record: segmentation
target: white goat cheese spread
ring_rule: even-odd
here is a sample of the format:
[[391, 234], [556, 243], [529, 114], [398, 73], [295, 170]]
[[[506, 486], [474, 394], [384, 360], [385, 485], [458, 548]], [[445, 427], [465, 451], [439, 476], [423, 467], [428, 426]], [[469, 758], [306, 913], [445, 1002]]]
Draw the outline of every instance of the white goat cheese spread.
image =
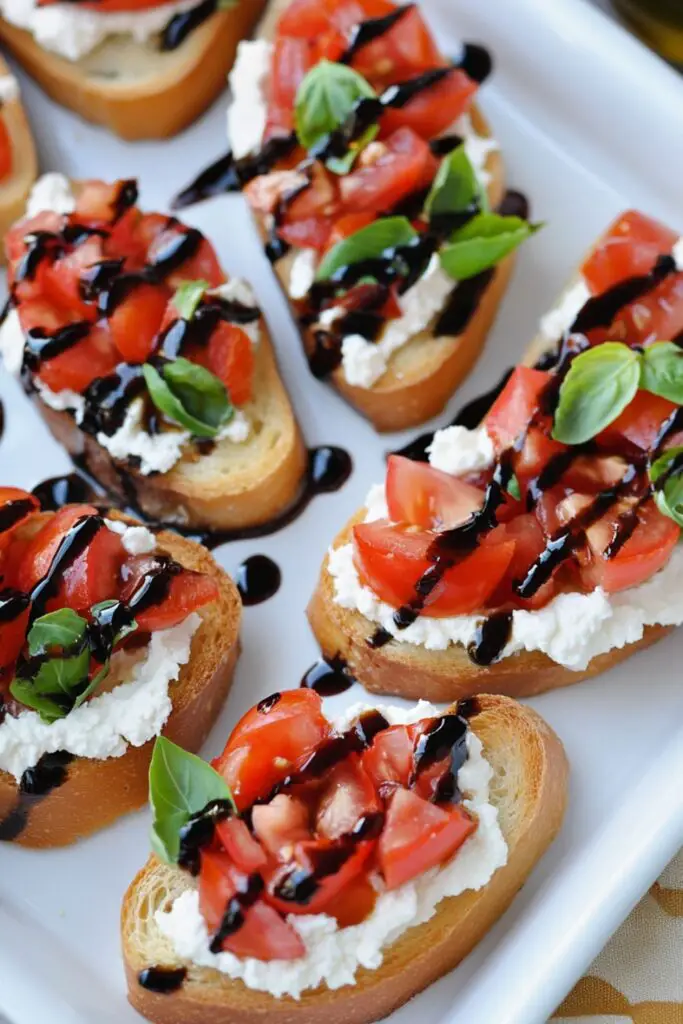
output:
[[32, 187], [27, 203], [26, 212], [26, 217], [33, 217], [44, 211], [50, 211], [65, 215], [71, 213], [75, 210], [76, 200], [69, 178], [58, 172], [49, 172], [41, 176]]
[[0, 0], [0, 12], [7, 21], [30, 32], [42, 48], [56, 53], [70, 61], [76, 61], [90, 53], [111, 35], [128, 35], [136, 42], [142, 44], [163, 30], [174, 15], [192, 9], [198, 5], [198, 0], [177, 0], [139, 11], [101, 12], [68, 2], [56, 3], [40, 7], [35, 0]]
[[201, 622], [200, 616], [194, 612], [180, 624], [170, 629], [153, 633], [142, 659], [123, 651], [112, 657], [110, 675], [126, 680], [81, 705], [62, 718], [48, 724], [42, 721], [36, 711], [23, 711], [16, 717], [8, 715], [0, 726], [0, 768], [20, 780], [23, 772], [34, 766], [44, 754], [63, 750], [81, 757], [100, 759], [123, 756], [129, 746], [141, 746], [160, 733], [172, 709], [169, 685], [178, 678], [180, 667], [189, 661], [192, 638]]
[[[539, 611], [514, 610], [511, 637], [503, 652], [503, 657], [522, 651], [540, 651], [569, 670], [583, 671], [594, 657], [640, 640], [646, 627], [653, 625], [683, 625], [683, 595], [679, 581], [683, 572], [683, 545], [679, 545], [664, 568], [641, 585], [610, 595], [598, 587], [590, 593], [560, 593]], [[383, 627], [399, 642], [424, 647], [429, 650], [446, 650], [452, 643], [466, 646], [472, 641], [484, 615], [465, 615], [437, 618], [422, 615], [404, 630], [398, 629], [393, 618], [395, 610], [362, 584], [354, 563], [352, 543], [329, 550], [328, 570], [333, 579], [335, 600], [341, 607], [357, 611], [370, 621]], [[462, 445], [460, 453], [451, 460], [445, 450], [445, 443], [438, 434], [447, 434], [455, 428], [436, 433], [430, 452], [430, 463], [448, 472], [447, 465], [457, 465], [459, 473], [482, 468], [482, 439], [464, 440], [463, 427], [450, 436], [455, 445]], [[366, 504], [366, 522], [388, 517], [383, 484], [371, 488]], [[479, 434], [486, 428], [480, 428], [468, 433]]]
[[79, 425], [82, 420], [85, 408], [85, 401], [83, 396], [70, 389], [64, 389], [58, 392], [53, 391], [36, 377], [33, 383], [41, 400], [48, 406], [56, 411], [70, 411]]
[[0, 329], [0, 353], [4, 366], [8, 373], [16, 376], [20, 374], [23, 362], [25, 340], [17, 310], [13, 308], [8, 313]]
[[[155, 918], [160, 930], [170, 941], [177, 956], [200, 966], [213, 967], [234, 979], [241, 978], [249, 988], [270, 993], [276, 997], [288, 995], [298, 1000], [304, 991], [325, 984], [330, 990], [353, 984], [358, 968], [378, 969], [382, 963], [385, 948], [395, 942], [409, 929], [429, 920], [443, 899], [485, 886], [497, 870], [507, 862], [507, 846], [499, 825], [497, 809], [489, 802], [489, 787], [492, 771], [482, 752], [482, 743], [470, 729], [467, 736], [468, 759], [458, 773], [458, 786], [464, 795], [464, 806], [478, 817], [478, 828], [447, 864], [430, 870], [393, 891], [384, 890], [379, 875], [372, 879], [379, 895], [372, 913], [360, 924], [340, 929], [335, 919], [327, 915], [289, 915], [288, 922], [299, 934], [306, 948], [306, 955], [295, 961], [262, 962], [254, 958], [241, 959], [228, 952], [213, 954], [209, 949], [210, 938], [200, 910], [197, 889], [189, 889], [177, 898], [168, 912], [157, 911]], [[415, 708], [378, 707], [391, 724], [411, 723], [440, 713], [432, 705], [421, 701]], [[370, 705], [355, 705], [334, 722], [341, 731]]]
[[19, 86], [17, 80], [13, 75], [8, 74], [0, 76], [0, 103], [5, 103], [13, 101], [19, 97]]
[[486, 428], [482, 426], [471, 430], [463, 426], [455, 425], [436, 432], [428, 450], [430, 464], [435, 468], [452, 475], [459, 475], [469, 472], [476, 472], [487, 468], [493, 463], [495, 454], [492, 440]]
[[560, 340], [565, 332], [571, 327], [579, 312], [591, 297], [591, 293], [581, 276], [562, 296], [557, 306], [540, 319], [540, 331], [544, 339], [550, 342], [556, 342]]
[[293, 258], [290, 271], [288, 291], [291, 299], [300, 300], [306, 297], [314, 282], [318, 258], [317, 250], [310, 248], [298, 249]]
[[156, 539], [154, 534], [147, 528], [143, 526], [131, 526], [123, 521], [105, 519], [105, 525], [110, 531], [119, 535], [125, 550], [132, 555], [148, 554], [156, 550]]
[[352, 385], [370, 389], [386, 372], [391, 356], [421, 331], [429, 326], [432, 320], [442, 309], [456, 284], [451, 276], [444, 271], [440, 263], [439, 256], [435, 253], [431, 258], [425, 272], [414, 285], [397, 299], [401, 308], [401, 316], [388, 321], [376, 342], [370, 341], [358, 334], [346, 335], [342, 342], [342, 365], [346, 379]]
[[270, 70], [273, 44], [265, 40], [243, 40], [238, 45], [235, 62], [229, 76], [232, 99], [227, 113], [228, 133], [233, 156], [239, 160], [260, 148], [266, 124], [267, 112], [266, 88]]
[[683, 237], [680, 237], [674, 245], [672, 250], [672, 254], [676, 263], [677, 268], [679, 271], [683, 271]]

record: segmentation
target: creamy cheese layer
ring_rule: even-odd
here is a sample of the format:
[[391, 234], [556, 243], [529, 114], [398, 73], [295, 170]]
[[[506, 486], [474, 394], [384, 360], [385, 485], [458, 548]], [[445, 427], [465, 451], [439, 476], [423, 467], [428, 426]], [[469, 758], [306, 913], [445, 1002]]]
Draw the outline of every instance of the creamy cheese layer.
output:
[[76, 61], [95, 50], [104, 40], [113, 35], [130, 36], [135, 42], [144, 43], [162, 31], [175, 15], [198, 6], [198, 0], [173, 0], [145, 10], [114, 12], [100, 12], [77, 3], [64, 2], [41, 6], [34, 0], [0, 0], [0, 12], [7, 21], [30, 32], [40, 46], [71, 61]]
[[[379, 896], [372, 912], [360, 925], [342, 928], [328, 915], [289, 915], [288, 921], [301, 937], [307, 954], [298, 960], [265, 962], [252, 958], [241, 959], [227, 952], [212, 954], [209, 947], [210, 938], [200, 910], [197, 890], [193, 887], [176, 899], [169, 912], [157, 912], [156, 921], [163, 934], [169, 939], [178, 958], [200, 966], [213, 967], [234, 979], [241, 978], [248, 987], [280, 997], [286, 995], [299, 999], [304, 991], [324, 985], [333, 990], [353, 984], [359, 967], [377, 969], [382, 963], [385, 950], [409, 929], [429, 920], [443, 899], [485, 886], [497, 870], [507, 862], [507, 846], [499, 825], [497, 809], [489, 802], [489, 788], [492, 771], [482, 752], [482, 743], [470, 730], [467, 737], [468, 759], [458, 773], [458, 787], [464, 795], [464, 806], [477, 815], [478, 827], [449, 862], [392, 891], [384, 890], [379, 875], [372, 879]], [[425, 701], [412, 708], [378, 707], [391, 724], [410, 723], [439, 714], [437, 709]], [[370, 705], [355, 705], [334, 722], [341, 731]]]

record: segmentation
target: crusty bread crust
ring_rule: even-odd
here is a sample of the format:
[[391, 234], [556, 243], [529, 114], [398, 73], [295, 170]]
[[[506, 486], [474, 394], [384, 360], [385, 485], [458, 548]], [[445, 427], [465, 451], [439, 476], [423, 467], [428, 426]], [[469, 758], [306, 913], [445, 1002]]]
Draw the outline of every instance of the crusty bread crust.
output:
[[[12, 170], [7, 180], [0, 182], [0, 241], [4, 240], [5, 235], [14, 222], [24, 214], [27, 199], [32, 185], [37, 175], [37, 162], [34, 141], [20, 97], [2, 103], [2, 115], [9, 133], [12, 149]], [[11, 74], [10, 69], [0, 55], [0, 77]], [[4, 264], [6, 260], [4, 246], [0, 244], [0, 264]]]
[[[557, 663], [541, 652], [517, 652], [488, 667], [476, 666], [462, 646], [452, 645], [445, 650], [433, 651], [420, 646], [394, 641], [376, 649], [369, 646], [368, 641], [377, 627], [357, 611], [343, 608], [334, 601], [334, 582], [328, 571], [328, 560], [326, 556], [318, 583], [307, 609], [308, 619], [325, 657], [342, 656], [354, 677], [373, 693], [397, 695], [409, 699], [424, 699], [434, 702], [450, 702], [483, 693], [495, 692], [517, 698], [527, 697], [582, 681], [605, 671], [668, 634], [672, 628], [660, 626], [647, 627], [640, 641], [608, 652], [593, 659], [585, 670], [573, 671]], [[363, 520], [365, 513], [363, 509], [347, 525], [334, 541], [335, 548], [351, 541], [351, 531], [354, 524]]]
[[[216, 12], [175, 50], [163, 55], [129, 39], [114, 41], [106, 55], [106, 67], [100, 66], [101, 54], [72, 62], [42, 48], [31, 34], [0, 18], [0, 38], [53, 99], [91, 121], [105, 126], [125, 139], [165, 138], [174, 135], [196, 119], [224, 88], [227, 73], [233, 62], [238, 42], [251, 32], [263, 9], [266, 0], [241, 0], [235, 6]], [[133, 64], [137, 73], [113, 79], [112, 72]], [[145, 62], [152, 69], [145, 73]]]
[[237, 531], [266, 524], [287, 510], [297, 499], [307, 467], [306, 449], [287, 394], [279, 374], [276, 359], [266, 326], [262, 320], [261, 338], [255, 352], [254, 398], [242, 408], [252, 423], [252, 436], [244, 443], [218, 442], [210, 453], [185, 455], [169, 473], [146, 476], [117, 463], [95, 438], [82, 431], [69, 413], [52, 410], [35, 395], [38, 409], [55, 437], [73, 457], [77, 457], [103, 486], [125, 503], [132, 503], [151, 519], [200, 529]]
[[[202, 745], [224, 702], [230, 687], [238, 655], [241, 602], [236, 586], [205, 548], [174, 533], [164, 531], [158, 534], [159, 547], [185, 566], [212, 576], [219, 586], [220, 599], [200, 611], [202, 622], [192, 640], [191, 661], [182, 667], [177, 681], [171, 685], [173, 709], [162, 733], [186, 749], [197, 751]], [[65, 782], [29, 807], [26, 824], [15, 840], [20, 845], [39, 848], [63, 846], [72, 843], [109, 824], [121, 816], [146, 804], [148, 797], [148, 774], [154, 739], [139, 747], [129, 746], [124, 756], [102, 760], [77, 757], [69, 764]], [[19, 788], [13, 777], [0, 771], [0, 822], [4, 822], [20, 804]], [[124, 518], [115, 512], [110, 512], [111, 518]]]
[[258, 992], [211, 969], [188, 966], [188, 975], [181, 989], [165, 996], [142, 989], [137, 980], [140, 970], [151, 965], [177, 966], [171, 947], [154, 922], [154, 911], [168, 907], [191, 882], [185, 874], [152, 857], [128, 890], [122, 909], [122, 941], [131, 1004], [156, 1024], [249, 1024], [268, 1021], [272, 1024], [362, 1024], [381, 1019], [457, 965], [467, 955], [508, 906], [560, 828], [565, 808], [568, 767], [560, 740], [534, 711], [503, 697], [480, 697], [481, 712], [471, 719], [471, 727], [484, 743], [484, 754], [494, 770], [490, 799], [498, 806], [501, 826], [509, 848], [508, 861], [484, 888], [444, 900], [430, 921], [411, 929], [385, 951], [384, 963], [377, 970], [359, 969], [355, 985], [332, 991], [323, 987], [304, 993], [299, 1001]]

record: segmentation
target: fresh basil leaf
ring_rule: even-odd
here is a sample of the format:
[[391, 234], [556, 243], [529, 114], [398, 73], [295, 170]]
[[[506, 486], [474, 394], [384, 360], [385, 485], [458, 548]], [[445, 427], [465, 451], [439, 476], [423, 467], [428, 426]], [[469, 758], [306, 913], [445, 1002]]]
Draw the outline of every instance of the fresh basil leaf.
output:
[[588, 441], [615, 420], [633, 399], [639, 387], [641, 362], [639, 354], [622, 343], [606, 342], [601, 345], [587, 350], [575, 357], [561, 386], [552, 435], [556, 440], [568, 444], [579, 444]]
[[79, 707], [92, 695], [96, 692], [100, 685], [109, 674], [110, 668], [110, 663], [108, 660], [101, 669], [92, 678], [85, 689], [83, 689], [74, 702], [73, 708]]
[[665, 398], [679, 405], [683, 405], [683, 350], [673, 342], [663, 341], [654, 343], [646, 348], [642, 355], [642, 368], [641, 387], [654, 394]]
[[401, 215], [377, 220], [337, 243], [325, 256], [316, 273], [316, 280], [320, 281], [332, 278], [337, 271], [351, 265], [367, 260], [380, 258], [388, 251], [408, 244], [418, 235], [409, 220]]
[[91, 687], [89, 682], [90, 648], [85, 643], [80, 651], [67, 657], [51, 657], [41, 663], [36, 673], [29, 679], [16, 676], [10, 685], [10, 691], [17, 700], [38, 712], [44, 721], [51, 722], [66, 716], [73, 708], [81, 695]]
[[674, 520], [679, 526], [683, 527], [683, 447], [678, 446], [668, 450], [655, 461], [650, 468], [649, 474], [653, 485], [654, 499], [660, 512]]
[[440, 165], [425, 203], [425, 211], [430, 218], [451, 214], [464, 213], [475, 204], [483, 211], [488, 211], [488, 202], [486, 193], [465, 151], [465, 146], [461, 145], [443, 158]]
[[542, 225], [532, 225], [517, 216], [504, 216], [488, 212], [478, 214], [452, 235], [448, 243], [440, 250], [439, 255], [442, 267], [450, 276], [459, 281], [475, 276], [495, 265], [539, 229]]
[[[342, 126], [351, 113], [356, 102], [363, 97], [375, 97], [376, 93], [363, 77], [347, 65], [322, 60], [307, 73], [298, 88], [295, 103], [294, 118], [297, 135], [302, 146], [310, 150], [321, 140]], [[375, 137], [378, 131], [378, 125], [370, 125], [359, 140], [352, 143], [346, 156], [329, 160], [326, 165], [335, 173], [347, 173], [357, 153]]]
[[507, 492], [513, 499], [518, 501], [521, 500], [521, 493], [519, 483], [517, 477], [513, 473], [508, 483]]
[[223, 383], [208, 370], [181, 357], [167, 364], [163, 369], [163, 375], [149, 363], [143, 365], [143, 373], [152, 401], [169, 420], [188, 430], [196, 437], [215, 437], [220, 427], [229, 421], [235, 412]]
[[204, 280], [190, 280], [180, 284], [175, 293], [172, 300], [182, 319], [191, 320], [200, 304], [205, 293], [210, 286], [208, 281]]
[[153, 814], [152, 843], [155, 852], [168, 863], [176, 863], [178, 859], [180, 830], [193, 815], [201, 811], [206, 805], [215, 800], [232, 800], [231, 792], [224, 780], [210, 765], [195, 755], [184, 750], [161, 735], [156, 741], [150, 766], [149, 778], [150, 786], [150, 802]]
[[29, 655], [33, 657], [39, 655], [52, 648], [67, 649], [81, 641], [85, 633], [87, 621], [70, 608], [63, 608], [42, 616], [35, 620], [28, 633], [28, 641]]

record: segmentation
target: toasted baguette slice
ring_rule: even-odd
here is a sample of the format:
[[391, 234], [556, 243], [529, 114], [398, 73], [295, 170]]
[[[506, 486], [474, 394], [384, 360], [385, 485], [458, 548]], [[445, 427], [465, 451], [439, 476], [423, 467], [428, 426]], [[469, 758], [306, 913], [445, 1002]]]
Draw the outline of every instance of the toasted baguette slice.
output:
[[[2, 115], [9, 134], [12, 150], [12, 169], [8, 178], [0, 183], [0, 243], [14, 222], [23, 215], [30, 190], [37, 176], [37, 161], [34, 141], [20, 97], [6, 101], [2, 105]], [[11, 70], [0, 55], [0, 77], [10, 76]], [[0, 264], [5, 262], [4, 246], [0, 244]]]
[[[32, 797], [21, 792], [14, 778], [6, 772], [0, 772], [0, 835], [6, 839], [16, 829], [14, 841], [24, 846], [44, 848], [68, 845], [111, 823], [121, 816], [146, 804], [148, 797], [148, 774], [154, 739], [139, 747], [129, 746], [123, 756], [104, 759], [75, 758], [67, 765], [65, 781], [45, 795]], [[158, 534], [158, 546], [187, 568], [203, 572], [215, 578], [220, 590], [220, 599], [200, 611], [202, 622], [192, 640], [191, 660], [181, 668], [177, 681], [171, 684], [173, 709], [163, 731], [173, 741], [194, 752], [200, 748], [221, 709], [230, 687], [238, 655], [241, 602], [236, 586], [205, 548], [174, 533], [163, 531]], [[110, 518], [125, 518], [112, 511]]]
[[[463, 333], [456, 337], [434, 335], [425, 329], [390, 357], [387, 371], [371, 388], [364, 388], [349, 384], [341, 367], [333, 371], [330, 378], [340, 394], [381, 432], [398, 430], [422, 424], [440, 412], [477, 361], [495, 317], [513, 270], [515, 257], [513, 253], [500, 263], [473, 316]], [[500, 151], [495, 150], [487, 156], [485, 168], [489, 175], [488, 196], [491, 208], [496, 209], [505, 194], [505, 171]], [[291, 0], [273, 0], [258, 30], [259, 37], [269, 39], [274, 36], [278, 19]], [[288, 289], [291, 269], [296, 253], [291, 251], [275, 263], [276, 274], [295, 315], [302, 304], [288, 298]], [[471, 113], [473, 127], [479, 136], [490, 137], [490, 128], [478, 108], [473, 106]], [[305, 351], [310, 355], [315, 344], [311, 328], [302, 328]], [[267, 236], [264, 220], [257, 216], [256, 223], [263, 242]]]
[[137, 43], [129, 36], [111, 36], [88, 55], [74, 62], [42, 48], [31, 33], [0, 18], [0, 38], [53, 99], [91, 121], [105, 126], [125, 139], [165, 138], [175, 134], [195, 120], [224, 88], [226, 75], [233, 62], [238, 42], [252, 31], [266, 0], [241, 0], [232, 7], [218, 11], [189, 35], [177, 49], [161, 53], [155, 39], [145, 44]]
[[307, 453], [288, 397], [280, 376], [266, 326], [262, 320], [261, 338], [255, 353], [254, 398], [242, 408], [253, 426], [250, 437], [243, 443], [221, 441], [207, 454], [194, 453], [185, 456], [167, 473], [146, 476], [133, 469], [120, 466], [95, 438], [83, 432], [69, 413], [54, 410], [35, 396], [39, 410], [55, 438], [111, 492], [125, 503], [131, 503], [152, 519], [194, 528], [235, 531], [266, 524], [288, 509], [297, 499], [307, 467]]
[[[326, 556], [318, 583], [307, 609], [310, 624], [325, 657], [342, 656], [349, 671], [369, 691], [380, 694], [392, 694], [411, 699], [423, 699], [433, 702], [449, 702], [484, 693], [498, 693], [517, 698], [530, 696], [581, 681], [605, 671], [668, 634], [672, 627], [655, 626], [646, 628], [640, 641], [610, 651], [593, 659], [583, 672], [567, 669], [541, 652], [517, 652], [488, 667], [476, 666], [462, 646], [452, 645], [445, 650], [428, 650], [421, 646], [393, 641], [375, 650], [368, 643], [377, 627], [359, 612], [341, 607], [334, 601], [334, 582], [327, 569], [328, 560]], [[363, 509], [347, 525], [334, 541], [335, 548], [350, 542], [352, 526], [363, 521], [366, 513]]]
[[[506, 909], [560, 828], [566, 803], [567, 763], [560, 740], [535, 712], [503, 697], [487, 696], [479, 700], [479, 711], [471, 720], [470, 725], [483, 743], [485, 756], [494, 770], [491, 794], [508, 847], [508, 861], [483, 889], [443, 900], [431, 920], [406, 932], [396, 943], [386, 949], [382, 965], [377, 970], [359, 969], [355, 984], [334, 992], [323, 986], [304, 993], [299, 1001], [257, 992], [215, 970], [177, 963], [171, 946], [155, 924], [154, 915], [157, 909], [168, 909], [176, 897], [193, 882], [185, 873], [152, 857], [133, 882], [124, 899], [122, 915], [122, 939], [130, 1001], [137, 1010], [156, 1024], [250, 1024], [267, 1020], [275, 1024], [364, 1024], [384, 1017], [455, 967], [471, 950]], [[185, 984], [173, 994], [159, 995], [144, 989], [138, 983], [139, 971], [149, 966], [188, 967]]]

